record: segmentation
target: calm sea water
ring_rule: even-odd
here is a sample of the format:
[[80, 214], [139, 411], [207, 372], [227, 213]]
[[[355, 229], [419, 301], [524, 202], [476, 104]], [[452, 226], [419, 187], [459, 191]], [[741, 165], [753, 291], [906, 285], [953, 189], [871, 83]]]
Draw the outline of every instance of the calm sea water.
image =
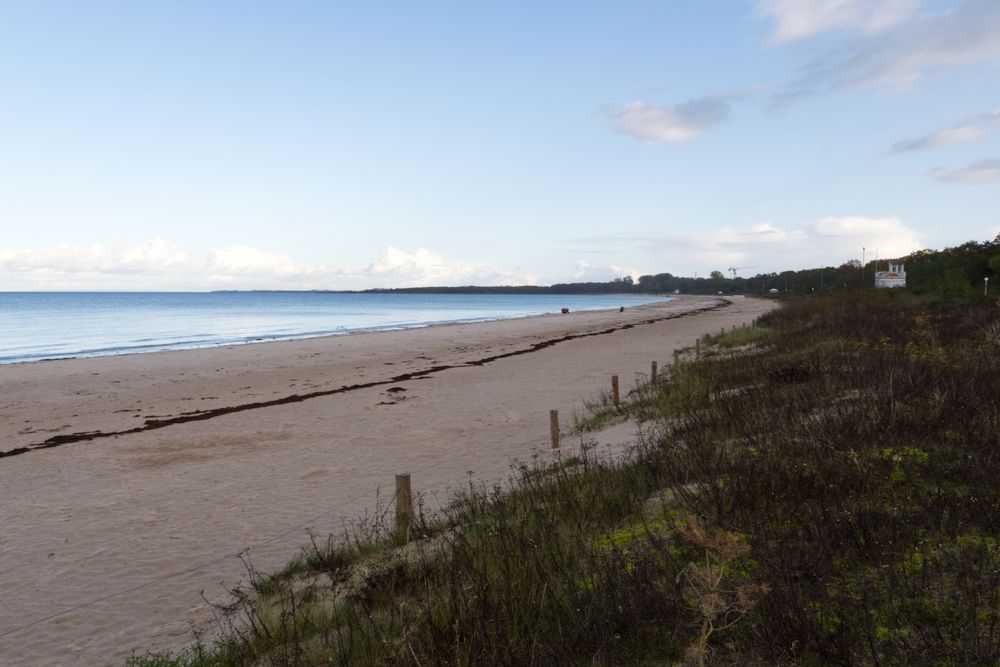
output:
[[231, 344], [377, 330], [425, 326], [438, 323], [481, 321], [555, 312], [564, 306], [574, 311], [632, 306], [662, 300], [662, 297], [623, 295], [522, 295], [285, 293], [252, 292], [216, 293], [0, 293], [0, 364], [66, 357], [108, 355]]

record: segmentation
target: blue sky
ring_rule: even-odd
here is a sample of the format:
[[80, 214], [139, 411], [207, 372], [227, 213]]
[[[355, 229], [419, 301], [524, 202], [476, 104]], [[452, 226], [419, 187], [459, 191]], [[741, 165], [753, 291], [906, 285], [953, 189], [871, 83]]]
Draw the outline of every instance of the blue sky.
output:
[[605, 3], [469, 2], [37, 2], [0, 4], [0, 290], [67, 289], [361, 288], [394, 285], [540, 283], [665, 272], [687, 275], [744, 266], [741, 274], [840, 263], [877, 248], [882, 256], [991, 238], [1000, 232], [1000, 3], [995, 0], [787, 0]]

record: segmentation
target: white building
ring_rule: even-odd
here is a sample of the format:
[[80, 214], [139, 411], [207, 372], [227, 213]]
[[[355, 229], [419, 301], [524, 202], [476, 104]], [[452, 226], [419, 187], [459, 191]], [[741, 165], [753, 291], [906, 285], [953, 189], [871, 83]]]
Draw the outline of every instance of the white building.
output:
[[894, 288], [906, 286], [906, 279], [905, 264], [895, 265], [889, 263], [889, 271], [876, 271], [875, 276], [875, 288]]

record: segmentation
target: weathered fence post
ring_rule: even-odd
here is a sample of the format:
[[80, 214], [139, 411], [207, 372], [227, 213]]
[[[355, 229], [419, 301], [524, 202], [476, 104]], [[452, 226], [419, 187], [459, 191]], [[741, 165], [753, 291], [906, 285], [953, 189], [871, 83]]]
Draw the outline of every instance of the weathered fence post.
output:
[[674, 349], [673, 354], [673, 364], [675, 369], [679, 367], [679, 350]]
[[700, 360], [700, 338], [696, 339], [695, 346], [695, 360], [698, 361]]
[[655, 360], [651, 362], [651, 373], [650, 377], [651, 379], [651, 383], [656, 383], [657, 379], [658, 364]]
[[620, 402], [619, 379], [617, 375], [613, 375], [611, 379], [612, 383], [612, 399], [613, 405], [617, 407]]
[[560, 428], [559, 423], [558, 410], [550, 410], [550, 431], [551, 447], [556, 450], [560, 445]]
[[413, 507], [412, 502], [411, 479], [409, 473], [396, 474], [396, 501], [395, 532], [397, 539], [405, 543], [409, 542], [413, 523]]

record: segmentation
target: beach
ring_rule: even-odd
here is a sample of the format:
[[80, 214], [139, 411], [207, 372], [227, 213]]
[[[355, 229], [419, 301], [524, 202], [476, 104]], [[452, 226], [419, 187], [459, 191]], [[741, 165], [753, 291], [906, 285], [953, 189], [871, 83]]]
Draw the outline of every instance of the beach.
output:
[[[559, 409], [564, 434], [617, 373], [624, 392], [648, 378], [651, 360], [666, 368], [675, 349], [692, 345], [698, 336], [749, 323], [775, 305], [759, 299], [682, 296], [671, 301], [615, 311], [586, 312], [233, 346], [0, 366], [0, 662], [12, 665], [74, 665], [121, 664], [133, 651], [175, 649], [190, 643], [194, 631], [211, 634], [214, 603], [224, 603], [246, 572], [240, 552], [261, 570], [278, 569], [308, 543], [307, 529], [320, 536], [339, 531], [390, 497], [395, 473], [411, 472], [413, 486], [432, 510], [472, 478], [489, 483], [506, 479], [513, 462], [549, 455], [549, 409]], [[630, 432], [599, 436], [603, 448], [626, 445]]]

